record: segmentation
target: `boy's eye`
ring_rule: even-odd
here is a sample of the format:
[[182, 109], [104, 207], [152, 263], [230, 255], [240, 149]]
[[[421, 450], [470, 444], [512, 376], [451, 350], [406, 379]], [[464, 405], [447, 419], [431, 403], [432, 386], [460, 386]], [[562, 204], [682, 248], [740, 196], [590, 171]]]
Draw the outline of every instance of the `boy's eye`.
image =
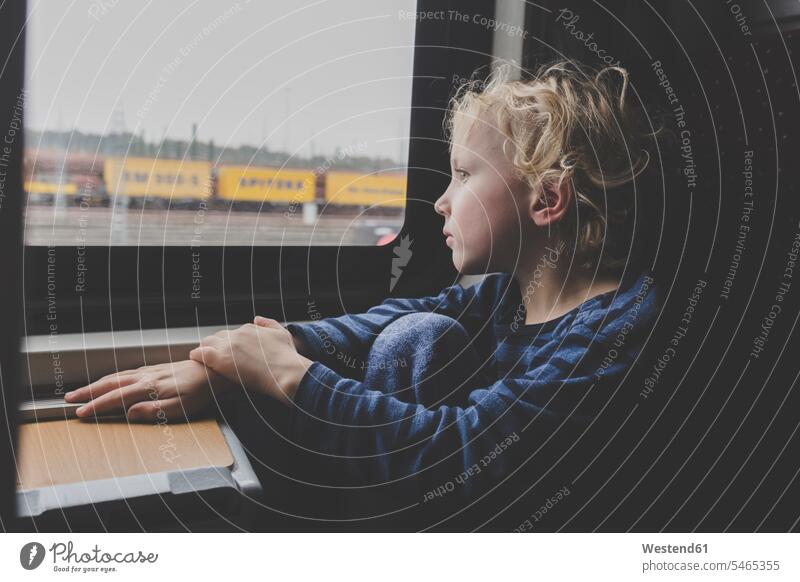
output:
[[465, 181], [469, 176], [469, 173], [462, 169], [455, 169], [454, 172], [455, 176], [461, 181]]

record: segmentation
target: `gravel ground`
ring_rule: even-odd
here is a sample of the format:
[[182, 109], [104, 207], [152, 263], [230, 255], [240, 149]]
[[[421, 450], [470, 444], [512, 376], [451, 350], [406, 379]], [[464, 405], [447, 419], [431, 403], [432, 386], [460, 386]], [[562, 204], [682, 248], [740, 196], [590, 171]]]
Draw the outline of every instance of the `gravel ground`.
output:
[[287, 218], [283, 212], [263, 213], [243, 211], [233, 212], [213, 210], [208, 211], [139, 209], [113, 210], [109, 208], [59, 208], [31, 205], [26, 209], [25, 224], [25, 239], [27, 245], [114, 245], [169, 246], [270, 245], [375, 245], [386, 227], [397, 233], [402, 226], [402, 219], [385, 217], [321, 217], [311, 224], [304, 224], [300, 212]]

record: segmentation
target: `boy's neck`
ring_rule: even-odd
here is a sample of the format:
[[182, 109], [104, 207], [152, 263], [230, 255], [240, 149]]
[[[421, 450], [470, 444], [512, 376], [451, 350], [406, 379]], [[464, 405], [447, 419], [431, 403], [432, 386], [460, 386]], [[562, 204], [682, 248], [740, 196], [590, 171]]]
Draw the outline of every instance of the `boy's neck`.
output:
[[520, 268], [514, 273], [526, 311], [525, 325], [542, 323], [558, 318], [595, 296], [619, 288], [620, 278], [599, 275], [593, 278], [593, 274], [580, 271], [574, 268], [567, 274], [562, 269], [562, 265], [569, 265], [566, 255], [560, 256], [560, 248], [555, 246], [546, 248], [544, 253], [531, 264]]

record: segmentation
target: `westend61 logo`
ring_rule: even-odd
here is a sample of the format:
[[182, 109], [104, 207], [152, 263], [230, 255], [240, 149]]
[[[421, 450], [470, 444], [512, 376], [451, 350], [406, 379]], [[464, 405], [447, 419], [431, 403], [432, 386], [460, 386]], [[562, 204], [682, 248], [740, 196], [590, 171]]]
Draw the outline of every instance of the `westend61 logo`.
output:
[[105, 552], [97, 544], [88, 551], [80, 552], [74, 551], [73, 541], [65, 543], [59, 542], [53, 544], [47, 551], [41, 543], [31, 542], [24, 545], [20, 552], [20, 563], [25, 570], [33, 570], [40, 566], [49, 552], [52, 557], [53, 570], [57, 572], [108, 573], [117, 571], [116, 564], [142, 564], [155, 563], [159, 558], [159, 553], [145, 553], [141, 551], [121, 552]]

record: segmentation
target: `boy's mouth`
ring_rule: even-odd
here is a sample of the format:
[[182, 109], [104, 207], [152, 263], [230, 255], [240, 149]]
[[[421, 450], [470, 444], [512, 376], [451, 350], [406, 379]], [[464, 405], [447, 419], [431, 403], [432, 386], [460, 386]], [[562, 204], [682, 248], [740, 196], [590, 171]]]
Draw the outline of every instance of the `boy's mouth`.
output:
[[446, 238], [446, 243], [449, 247], [454, 241], [454, 236], [450, 233], [445, 229], [443, 229], [443, 233]]

